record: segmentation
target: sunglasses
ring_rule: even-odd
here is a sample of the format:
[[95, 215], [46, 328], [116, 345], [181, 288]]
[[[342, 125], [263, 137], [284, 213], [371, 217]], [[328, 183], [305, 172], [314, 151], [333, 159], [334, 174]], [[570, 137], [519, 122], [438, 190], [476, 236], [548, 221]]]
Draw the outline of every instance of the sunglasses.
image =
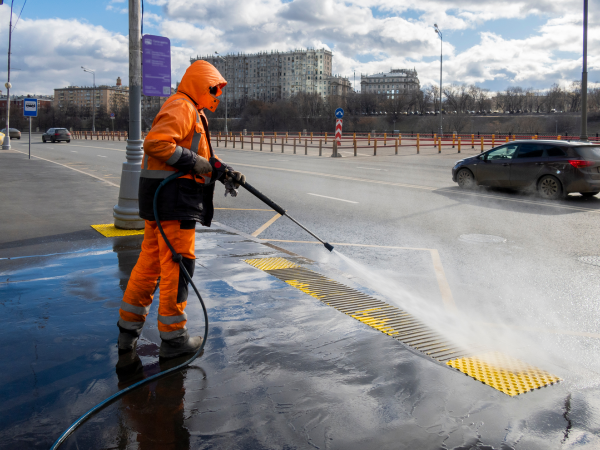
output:
[[211, 95], [216, 95], [218, 91], [218, 86], [214, 86], [212, 87], [211, 87], [209, 91]]

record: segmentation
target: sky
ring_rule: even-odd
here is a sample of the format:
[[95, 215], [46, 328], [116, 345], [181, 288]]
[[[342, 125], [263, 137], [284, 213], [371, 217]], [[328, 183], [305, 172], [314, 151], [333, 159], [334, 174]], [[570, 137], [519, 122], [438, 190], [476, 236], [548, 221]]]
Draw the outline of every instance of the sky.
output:
[[[556, 83], [566, 86], [582, 77], [582, 22], [583, 0], [228, 0], [144, 0], [143, 33], [165, 36], [171, 39], [173, 87], [183, 74], [193, 56], [200, 55], [279, 50], [285, 51], [303, 48], [326, 48], [333, 52], [333, 73], [349, 77], [360, 89], [360, 75], [377, 73], [395, 68], [416, 68], [422, 86], [439, 83], [440, 59], [440, 43], [443, 51], [443, 83], [464, 83], [477, 85], [495, 92], [514, 86], [544, 90]], [[92, 85], [92, 76], [82, 71], [82, 65], [96, 70], [96, 84], [114, 85], [118, 76], [128, 85], [128, 0], [14, 0], [11, 71], [12, 95], [53, 94], [53, 89], [70, 85], [87, 86]], [[589, 0], [588, 70], [590, 83], [600, 81], [600, 56], [596, 51], [600, 46], [600, 0]], [[10, 0], [0, 7], [0, 79], [6, 82]], [[443, 32], [442, 42], [433, 28], [435, 22]]]

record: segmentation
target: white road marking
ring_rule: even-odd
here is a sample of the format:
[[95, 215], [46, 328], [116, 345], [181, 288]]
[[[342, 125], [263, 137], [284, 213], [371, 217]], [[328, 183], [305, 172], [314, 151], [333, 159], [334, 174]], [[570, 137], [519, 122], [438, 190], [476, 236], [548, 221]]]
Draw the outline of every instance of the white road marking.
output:
[[102, 157], [107, 157], [102, 155], [97, 155], [97, 156]]
[[387, 169], [379, 169], [364, 167], [355, 167], [358, 169], [374, 170], [379, 171], [387, 171]]
[[75, 152], [76, 153], [78, 151], [72, 151], [70, 152]]
[[356, 204], [358, 204], [358, 202], [342, 199], [337, 198], [333, 197], [326, 196], [312, 193], [307, 193], [307, 195], [311, 195], [326, 198], [341, 201]]

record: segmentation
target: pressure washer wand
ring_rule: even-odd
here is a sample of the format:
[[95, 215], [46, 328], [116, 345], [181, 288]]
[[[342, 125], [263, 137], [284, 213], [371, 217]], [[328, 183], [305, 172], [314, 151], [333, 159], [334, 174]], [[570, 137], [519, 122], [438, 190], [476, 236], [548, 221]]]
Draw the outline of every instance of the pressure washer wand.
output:
[[287, 214], [285, 210], [263, 194], [247, 182], [245, 182], [240, 185], [243, 187], [249, 192], [255, 196], [283, 216], [286, 216], [296, 224], [324, 245], [327, 250], [332, 251], [334, 247], [329, 243], [324, 241], [288, 214]]

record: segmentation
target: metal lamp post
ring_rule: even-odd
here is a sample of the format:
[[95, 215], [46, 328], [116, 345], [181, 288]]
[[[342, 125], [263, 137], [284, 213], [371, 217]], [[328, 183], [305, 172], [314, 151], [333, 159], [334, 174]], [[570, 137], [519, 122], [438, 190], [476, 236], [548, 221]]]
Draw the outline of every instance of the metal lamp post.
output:
[[88, 69], [82, 66], [81, 67], [85, 73], [86, 72], [93, 74], [93, 87], [92, 104], [93, 120], [92, 127], [92, 131], [95, 132], [95, 111], [96, 107], [95, 94], [95, 70]]
[[[228, 130], [227, 124], [228, 110], [228, 98], [227, 91], [225, 91], [225, 109], [226, 107], [225, 114], [225, 134], [227, 134]], [[221, 56], [219, 55], [217, 51], [215, 51], [216, 56], [225, 62], [225, 77], [227, 80], [228, 65], [227, 60]]]
[[6, 126], [6, 135], [3, 140], [2, 149], [5, 150], [11, 150], [10, 139], [9, 119], [10, 111], [10, 89], [12, 86], [10, 82], [10, 69], [11, 47], [12, 25], [12, 15], [14, 0], [12, 0], [11, 5], [9, 28], [8, 54], [8, 72], [7, 81], [5, 84], [7, 91], [7, 103]]
[[440, 110], [440, 122], [439, 133], [443, 138], [443, 128], [442, 105], [442, 58], [443, 52], [442, 54], [443, 36], [441, 31], [436, 24], [434, 24], [435, 31], [438, 35], [440, 39], [440, 106], [439, 104]]
[[582, 98], [581, 125], [581, 132], [580, 141], [588, 141], [587, 128], [587, 63], [587, 43], [588, 21], [588, 0], [584, 0], [583, 23], [583, 59], [582, 82], [581, 92]]
[[129, 0], [129, 131], [126, 149], [126, 160], [123, 164], [118, 202], [113, 209], [114, 224], [116, 228], [125, 229], [144, 229], [145, 221], [139, 217], [138, 189], [143, 155], [141, 127], [141, 93], [142, 81], [141, 58], [141, 0]]

